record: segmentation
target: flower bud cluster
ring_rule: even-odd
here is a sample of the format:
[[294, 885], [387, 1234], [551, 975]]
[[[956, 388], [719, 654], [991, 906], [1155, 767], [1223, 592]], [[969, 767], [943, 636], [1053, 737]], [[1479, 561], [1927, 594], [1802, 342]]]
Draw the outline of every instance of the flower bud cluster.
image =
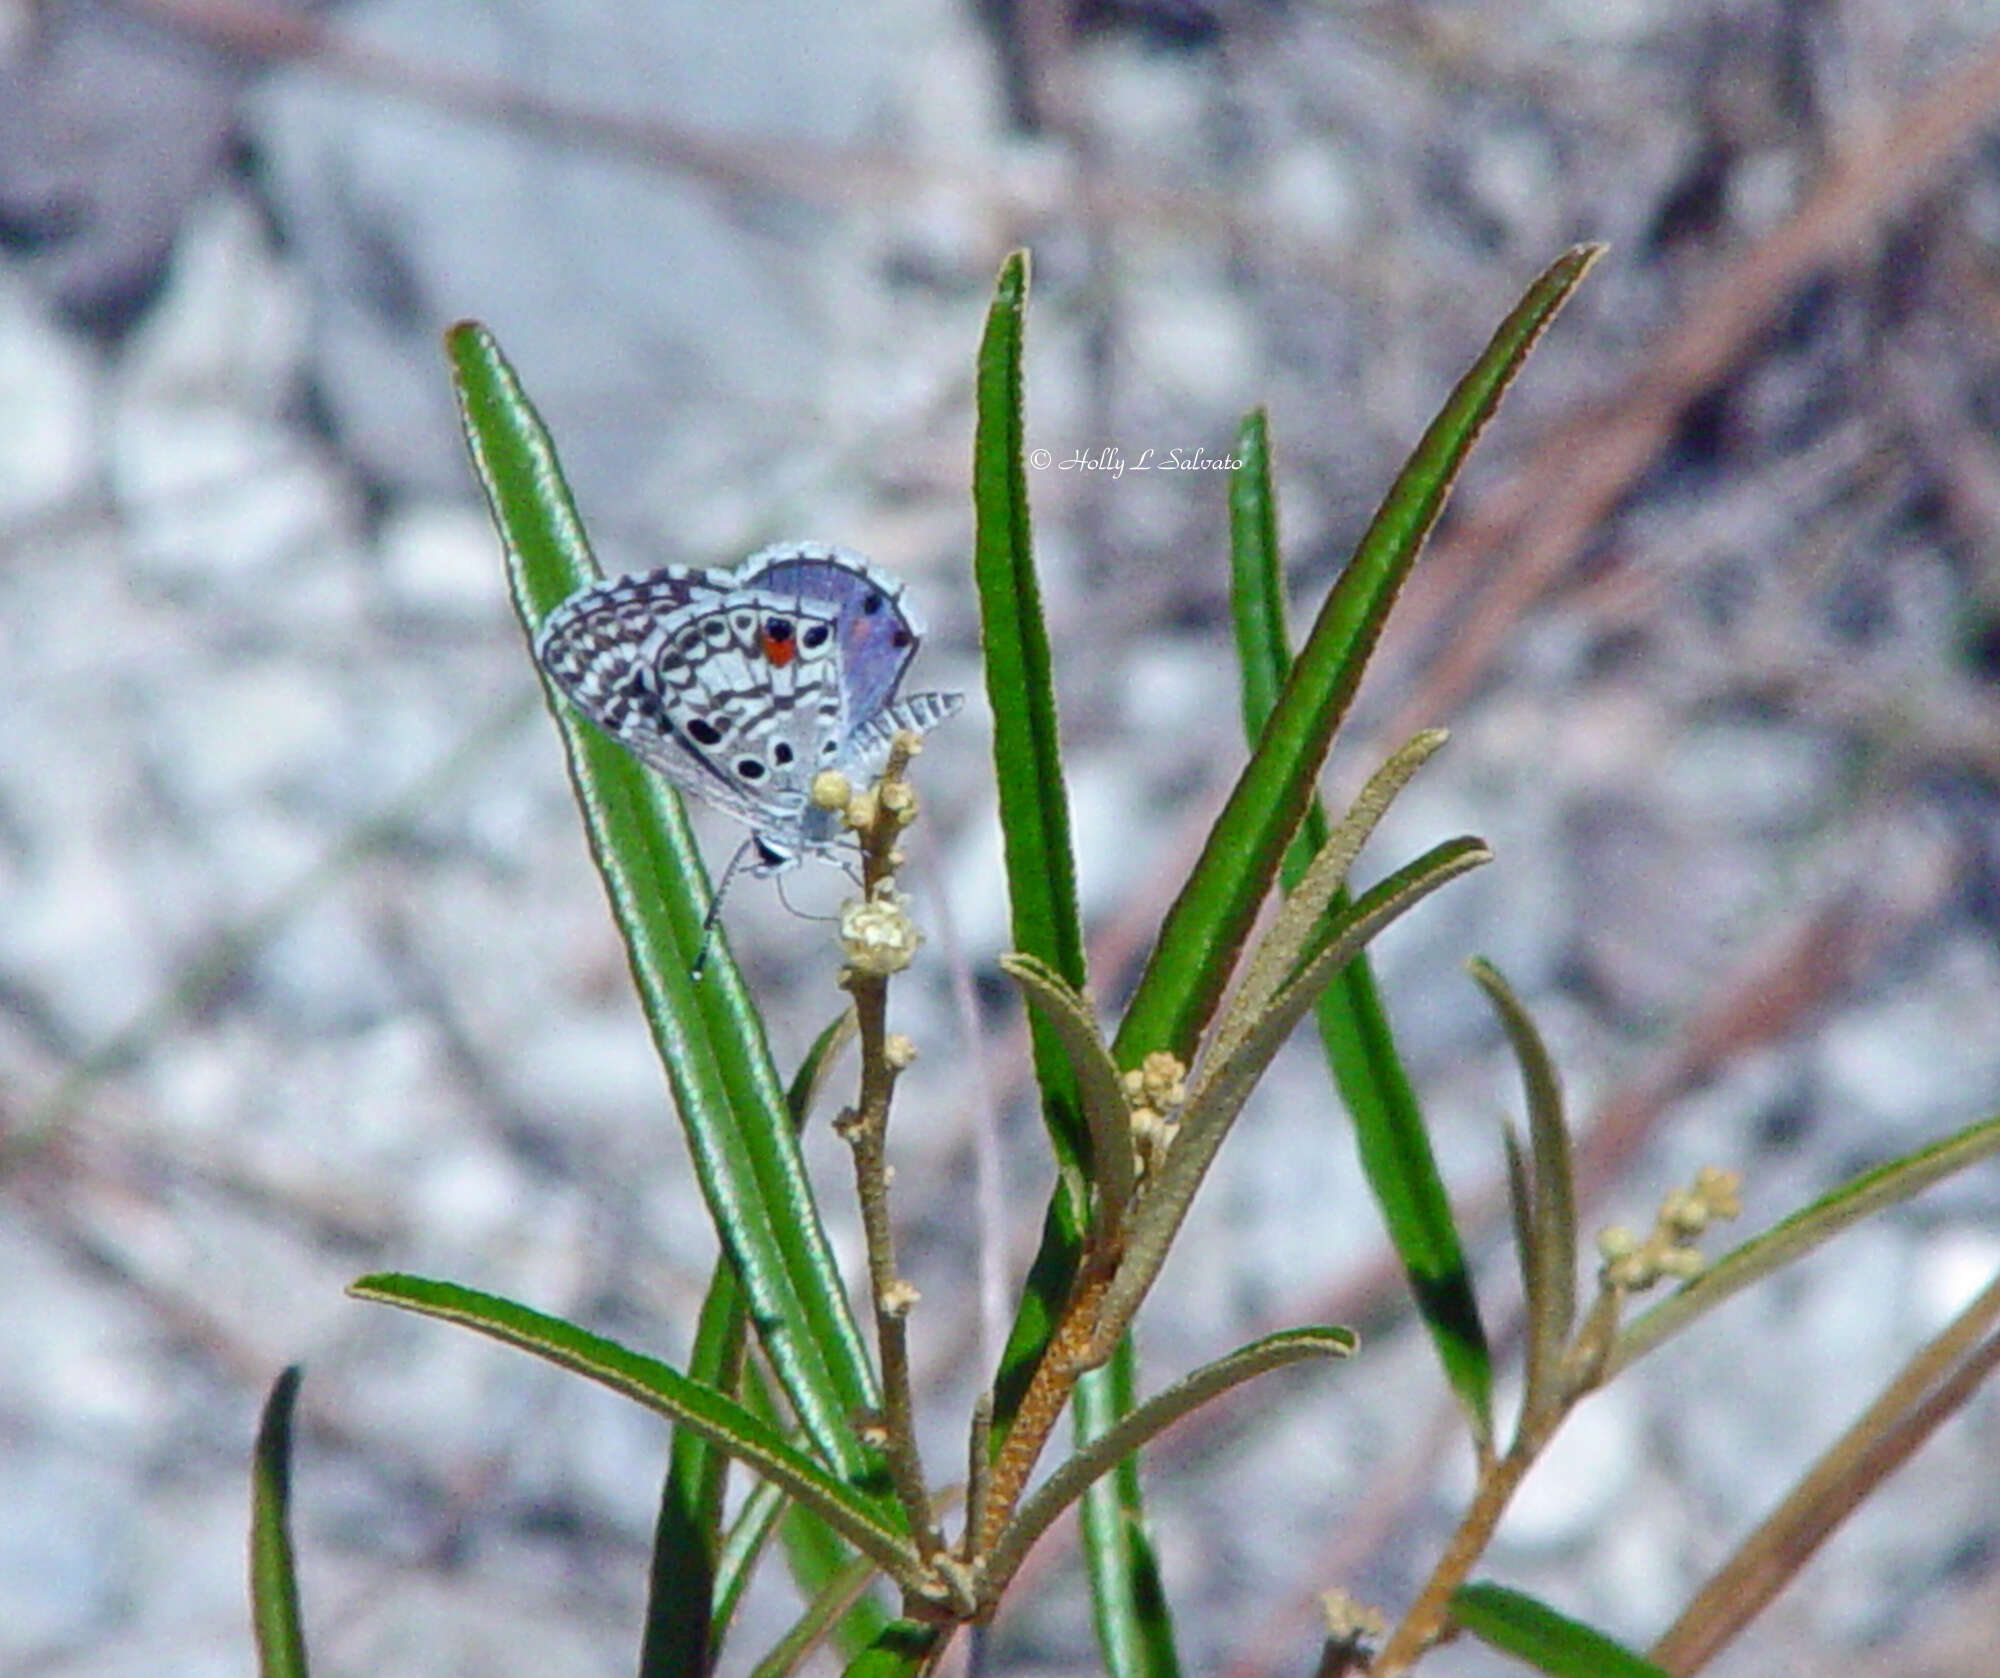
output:
[[1602, 1230], [1596, 1243], [1603, 1262], [1601, 1277], [1604, 1286], [1624, 1292], [1642, 1291], [1664, 1278], [1686, 1281], [1700, 1274], [1707, 1263], [1695, 1243], [1712, 1222], [1740, 1215], [1740, 1175], [1719, 1167], [1703, 1167], [1690, 1188], [1675, 1190], [1664, 1199], [1651, 1232], [1643, 1240], [1621, 1225]]
[[1178, 1128], [1178, 1113], [1186, 1098], [1186, 1066], [1169, 1052], [1157, 1051], [1147, 1054], [1140, 1067], [1123, 1073], [1124, 1090], [1131, 1105], [1131, 1132], [1141, 1177], [1155, 1174]]

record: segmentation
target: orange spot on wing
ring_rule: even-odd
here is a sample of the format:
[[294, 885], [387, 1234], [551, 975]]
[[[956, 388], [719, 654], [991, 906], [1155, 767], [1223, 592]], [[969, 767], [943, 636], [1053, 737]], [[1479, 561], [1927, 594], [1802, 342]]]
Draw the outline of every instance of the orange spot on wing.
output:
[[781, 668], [790, 663], [797, 653], [796, 639], [789, 634], [780, 637], [766, 634], [761, 637], [762, 652], [772, 666]]

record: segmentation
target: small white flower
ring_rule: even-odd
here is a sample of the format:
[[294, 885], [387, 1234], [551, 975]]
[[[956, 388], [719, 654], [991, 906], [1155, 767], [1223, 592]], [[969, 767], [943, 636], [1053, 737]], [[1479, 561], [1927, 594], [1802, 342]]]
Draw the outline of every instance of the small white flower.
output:
[[848, 964], [858, 974], [882, 978], [908, 967], [922, 938], [908, 912], [909, 899], [885, 881], [878, 883], [869, 901], [849, 901], [840, 912], [840, 936]]

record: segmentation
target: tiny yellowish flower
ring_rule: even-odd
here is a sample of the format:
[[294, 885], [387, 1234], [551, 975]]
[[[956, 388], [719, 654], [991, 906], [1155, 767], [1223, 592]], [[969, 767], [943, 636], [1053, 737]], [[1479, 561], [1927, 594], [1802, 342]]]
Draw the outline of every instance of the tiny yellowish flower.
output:
[[885, 977], [908, 967], [922, 938], [908, 911], [909, 899], [886, 881], [880, 881], [867, 901], [851, 900], [841, 908], [840, 936], [849, 967], [855, 973], [870, 977]]

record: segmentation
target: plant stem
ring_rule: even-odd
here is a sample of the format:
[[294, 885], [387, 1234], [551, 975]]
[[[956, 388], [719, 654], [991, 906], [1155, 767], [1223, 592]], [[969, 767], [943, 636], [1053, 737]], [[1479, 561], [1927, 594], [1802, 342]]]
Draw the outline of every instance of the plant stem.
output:
[[[1099, 1309], [1116, 1267], [1086, 1251], [1078, 1281], [1017, 1410], [1014, 1421], [991, 1464], [974, 1549], [975, 1558], [988, 1555], [994, 1550], [1080, 1375], [1104, 1360], [1098, 1333]], [[985, 1587], [989, 1596], [1004, 1587], [1005, 1580], [988, 1580]]]
[[1441, 1636], [1449, 1615], [1450, 1600], [1486, 1548], [1516, 1489], [1538, 1454], [1547, 1433], [1538, 1437], [1517, 1439], [1512, 1448], [1482, 1473], [1474, 1498], [1422, 1590], [1369, 1667], [1370, 1678], [1399, 1678]]
[[[877, 1335], [883, 1398], [881, 1419], [887, 1467], [919, 1555], [929, 1568], [944, 1548], [926, 1483], [916, 1436], [906, 1319], [916, 1293], [898, 1274], [888, 1198], [886, 1131], [898, 1065], [889, 1052], [887, 1024], [888, 975], [863, 971], [851, 963], [841, 979], [853, 999], [860, 1048], [861, 1082], [858, 1103], [836, 1125], [852, 1149]], [[878, 885], [890, 881], [899, 860], [894, 845], [902, 824], [886, 791], [901, 782], [910, 755], [899, 740], [877, 785], [872, 818], [860, 832], [864, 895], [872, 899]]]
[[1400, 1678], [1443, 1633], [1449, 1617], [1451, 1598], [1483, 1554], [1520, 1483], [1575, 1404], [1601, 1381], [1606, 1351], [1614, 1339], [1623, 1295], [1617, 1288], [1602, 1287], [1564, 1358], [1547, 1401], [1521, 1415], [1510, 1449], [1496, 1460], [1483, 1452], [1474, 1498], [1420, 1593], [1382, 1647], [1369, 1670], [1370, 1678]]

